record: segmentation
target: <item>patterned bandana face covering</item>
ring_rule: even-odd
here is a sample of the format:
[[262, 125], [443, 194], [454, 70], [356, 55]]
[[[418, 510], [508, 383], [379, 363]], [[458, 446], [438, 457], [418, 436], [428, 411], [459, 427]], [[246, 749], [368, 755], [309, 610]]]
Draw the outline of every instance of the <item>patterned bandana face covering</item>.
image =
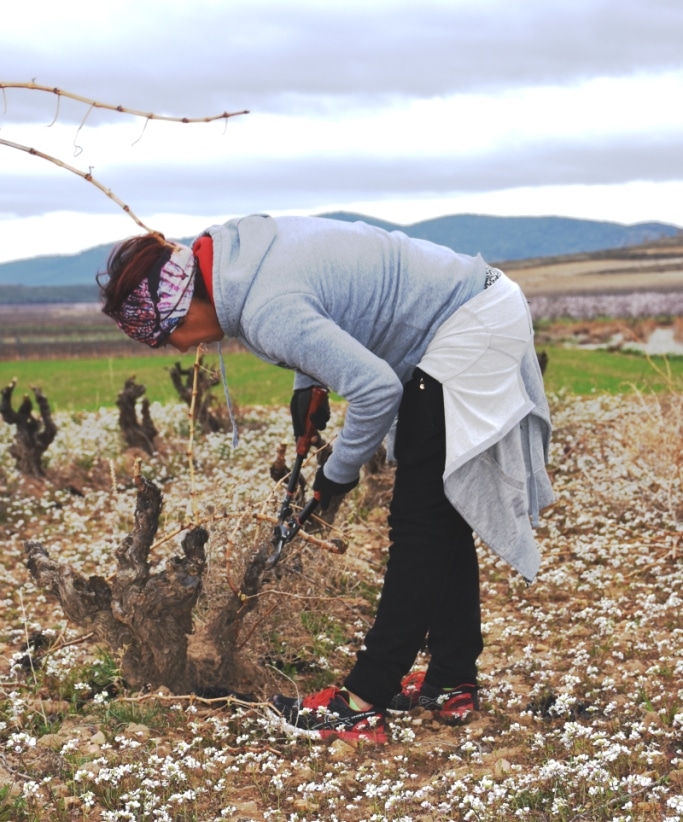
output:
[[195, 258], [191, 248], [175, 243], [162, 256], [159, 262], [124, 301], [118, 314], [114, 319], [119, 327], [130, 337], [153, 348], [161, 346], [186, 315], [194, 292]]

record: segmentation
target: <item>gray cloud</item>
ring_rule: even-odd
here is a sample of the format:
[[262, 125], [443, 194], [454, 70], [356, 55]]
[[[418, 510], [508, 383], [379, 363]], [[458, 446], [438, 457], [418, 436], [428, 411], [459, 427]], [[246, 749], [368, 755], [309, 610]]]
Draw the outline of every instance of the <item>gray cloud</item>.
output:
[[[211, 5], [196, 4], [181, 11], [171, 6], [162, 14], [88, 32], [69, 43], [39, 39], [18, 44], [0, 37], [3, 79], [30, 80], [71, 90], [106, 102], [195, 116], [230, 109], [301, 112], [322, 111], [333, 97], [335, 105], [372, 106], [391, 98], [424, 97], [553, 83], [566, 84], [595, 75], [614, 76], [683, 66], [683, 5], [677, 0], [570, 0], [534, 0], [520, 4], [483, 2], [476, 4], [370, 4], [364, 9], [321, 3], [303, 8], [295, 4], [267, 3]], [[7, 91], [7, 110], [0, 123], [44, 118], [52, 105], [32, 93]], [[83, 115], [82, 109], [64, 105], [61, 117], [77, 122]]]
[[[348, 200], [442, 196], [460, 192], [485, 192], [527, 186], [545, 186], [571, 184], [608, 184], [642, 180], [657, 181], [683, 180], [683, 162], [679, 142], [674, 138], [653, 138], [647, 141], [630, 138], [586, 144], [541, 143], [499, 153], [464, 157], [394, 158], [382, 160], [366, 157], [335, 157], [282, 161], [270, 160], [248, 163], [233, 159], [209, 167], [195, 166], [190, 170], [169, 166], [112, 168], [107, 179], [99, 179], [140, 216], [157, 212], [222, 215], [287, 209], [316, 210], [321, 203]], [[44, 179], [8, 177], [0, 192], [0, 211], [24, 216], [62, 209], [111, 214], [117, 207], [92, 186], [74, 176], [65, 173]]]
[[[570, 86], [591, 77], [625, 77], [683, 68], [683, 3], [676, 0], [529, 0], [516, 4], [503, 0], [397, 0], [357, 3], [263, 0], [197, 1], [178, 5], [168, 0], [162, 9], [157, 3], [139, 2], [134, 16], [96, 27], [75, 22], [52, 33], [38, 17], [23, 41], [0, 30], [0, 81], [31, 80], [113, 104], [163, 114], [195, 117], [243, 109], [299, 116], [302, 127], [299, 150], [306, 150], [306, 117], [322, 114], [332, 122], [408, 101], [462, 93], [492, 93], [550, 84]], [[668, 182], [683, 179], [680, 120], [666, 119], [668, 133], [643, 138], [637, 110], [632, 115], [634, 133], [582, 139], [581, 128], [592, 134], [589, 106], [570, 136], [541, 142], [520, 122], [496, 122], [511, 135], [503, 150], [462, 155], [377, 158], [368, 154], [332, 154], [288, 161], [273, 156], [255, 161], [233, 156], [203, 167], [199, 157], [140, 168], [96, 160], [95, 176], [144, 219], [153, 213], [215, 214], [216, 220], [232, 214], [293, 209], [315, 214], [325, 203], [376, 200], [402, 200], [572, 184], [617, 184], [640, 180]], [[5, 173], [0, 181], [0, 213], [24, 217], [64, 210], [97, 214], [117, 214], [117, 206], [84, 181], [37, 159], [45, 171], [24, 176]], [[79, 124], [88, 108], [53, 95], [9, 89], [0, 100], [0, 137], [13, 140], [13, 124], [24, 122]], [[86, 118], [89, 127], [120, 119], [118, 115], [94, 109]], [[614, 122], [630, 123], [630, 114], [615, 108]], [[603, 106], [622, 106], [624, 101], [605, 98]], [[32, 7], [23, 5], [17, 13], [28, 16]], [[274, 156], [278, 147], [278, 133], [272, 133]], [[82, 131], [77, 140], [87, 147], [87, 134]], [[62, 157], [80, 168], [78, 158]], [[493, 98], [491, 120], [497, 113]]]

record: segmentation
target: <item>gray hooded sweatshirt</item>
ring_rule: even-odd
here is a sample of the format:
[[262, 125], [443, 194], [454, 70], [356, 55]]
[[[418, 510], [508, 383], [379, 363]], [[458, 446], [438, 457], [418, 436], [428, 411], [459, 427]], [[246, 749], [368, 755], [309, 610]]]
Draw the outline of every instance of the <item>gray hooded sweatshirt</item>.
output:
[[[295, 370], [295, 388], [319, 383], [341, 395], [348, 404], [345, 420], [324, 473], [337, 483], [353, 481], [384, 439], [397, 415], [403, 389], [443, 321], [484, 289], [487, 267], [483, 259], [455, 253], [452, 249], [365, 224], [320, 218], [253, 215], [211, 227], [206, 232], [213, 240], [213, 286], [215, 306], [222, 329], [263, 360]], [[528, 579], [534, 575], [523, 563], [514, 563]], [[468, 522], [476, 532], [476, 523]]]

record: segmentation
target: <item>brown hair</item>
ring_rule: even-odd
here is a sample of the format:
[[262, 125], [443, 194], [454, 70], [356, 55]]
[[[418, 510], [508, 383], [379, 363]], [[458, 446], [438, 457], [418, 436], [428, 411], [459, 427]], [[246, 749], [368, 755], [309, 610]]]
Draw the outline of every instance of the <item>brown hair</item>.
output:
[[112, 251], [107, 262], [106, 270], [98, 273], [96, 280], [100, 288], [100, 295], [102, 299], [102, 311], [109, 316], [115, 315], [120, 309], [123, 303], [158, 262], [161, 256], [169, 251], [169, 245], [162, 234], [155, 232], [129, 239], [116, 246]]

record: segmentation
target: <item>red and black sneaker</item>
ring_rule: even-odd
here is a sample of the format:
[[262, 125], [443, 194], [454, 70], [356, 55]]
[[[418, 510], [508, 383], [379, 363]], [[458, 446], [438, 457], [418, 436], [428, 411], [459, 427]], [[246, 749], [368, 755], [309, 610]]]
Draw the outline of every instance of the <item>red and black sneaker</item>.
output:
[[433, 711], [435, 715], [448, 724], [458, 724], [464, 721], [471, 711], [479, 711], [478, 686], [474, 684], [464, 683], [454, 688], [440, 688], [425, 682], [425, 672], [417, 671], [406, 676], [402, 681], [402, 689], [400, 693], [395, 695], [389, 703], [388, 710], [394, 712], [408, 711], [417, 707], [421, 707]]
[[277, 695], [272, 698], [271, 705], [279, 715], [281, 729], [287, 733], [321, 739], [333, 737], [352, 742], [361, 741], [383, 744], [388, 743], [388, 738], [384, 711], [374, 708], [367, 711], [355, 711], [349, 704], [349, 694], [344, 690], [332, 687], [300, 699]]

